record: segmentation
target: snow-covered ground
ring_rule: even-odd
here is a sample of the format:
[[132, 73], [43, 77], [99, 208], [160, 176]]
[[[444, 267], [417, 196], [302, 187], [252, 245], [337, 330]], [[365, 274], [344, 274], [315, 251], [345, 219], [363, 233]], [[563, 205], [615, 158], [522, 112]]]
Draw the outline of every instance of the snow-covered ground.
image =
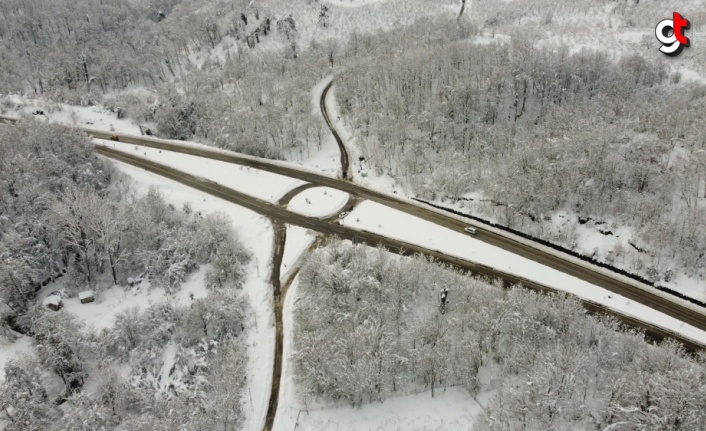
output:
[[326, 0], [325, 3], [335, 6], [346, 7], [360, 7], [365, 6], [370, 4], [383, 2], [388, 0]]
[[703, 279], [699, 279], [679, 273], [673, 279], [668, 282], [664, 281], [660, 281], [660, 284], [675, 291], [679, 292], [691, 298], [706, 302], [706, 283]]
[[485, 33], [475, 37], [472, 41], [473, 44], [480, 45], [499, 44], [503, 44], [510, 43], [511, 39], [508, 35], [492, 33]]
[[[62, 299], [63, 308], [76, 316], [89, 327], [99, 330], [112, 327], [118, 314], [132, 308], [144, 309], [155, 303], [164, 301], [167, 297], [163, 288], [150, 288], [149, 282], [142, 282], [131, 288], [116, 286], [96, 293], [94, 302], [82, 304], [77, 296]], [[53, 292], [62, 289], [62, 284], [60, 280], [44, 287], [38, 294], [38, 302], [42, 301]], [[194, 278], [193, 274], [190, 279]]]
[[[432, 2], [425, 0], [351, 0], [301, 1], [263, 0], [254, 4], [261, 5], [277, 17], [285, 17], [291, 15], [296, 22], [298, 46], [306, 50], [312, 41], [322, 42], [323, 41], [343, 44], [352, 33], [362, 34], [371, 33], [377, 30], [390, 30], [402, 25], [412, 24], [419, 18], [443, 14], [450, 14], [455, 15], [458, 11], [457, 0], [436, 0]], [[319, 16], [322, 5], [326, 5], [328, 9], [325, 21], [327, 25], [322, 25]], [[446, 7], [453, 4], [452, 8]]]
[[287, 225], [287, 229], [285, 247], [283, 255], [280, 276], [281, 282], [288, 278], [292, 270], [296, 268], [300, 265], [303, 254], [312, 244], [315, 240], [315, 233], [308, 229], [297, 226]]
[[97, 145], [112, 147], [122, 152], [139, 156], [146, 159], [164, 164], [185, 172], [212, 180], [222, 185], [260, 199], [275, 203], [284, 195], [291, 190], [306, 182], [299, 180], [251, 168], [221, 161], [169, 151], [116, 142], [96, 140]]
[[[381, 403], [364, 404], [360, 409], [346, 406], [315, 410], [300, 410], [295, 425], [297, 430], [348, 430], [352, 431], [403, 430], [458, 430], [471, 428], [475, 420], [482, 412], [482, 408], [466, 390], [458, 387], [452, 387], [444, 391], [437, 391], [432, 399], [430, 391], [412, 395], [390, 398]], [[278, 429], [295, 429], [287, 427]]]
[[330, 132], [326, 124], [320, 109], [320, 99], [325, 87], [333, 80], [333, 75], [329, 75], [316, 84], [311, 91], [311, 115], [320, 120], [320, 125], [323, 135], [321, 142], [321, 146], [317, 148], [309, 158], [303, 160], [295, 161], [296, 163], [321, 172], [330, 176], [338, 176], [341, 170], [340, 159], [340, 151], [334, 137]]
[[99, 105], [91, 106], [77, 106], [60, 103], [50, 102], [40, 99], [35, 99], [12, 95], [1, 99], [15, 107], [4, 115], [16, 118], [24, 114], [31, 115], [38, 111], [42, 111], [41, 115], [32, 115], [35, 120], [51, 123], [61, 124], [71, 127], [85, 127], [121, 133], [140, 135], [139, 125], [134, 124], [129, 118], [117, 119], [117, 114]]
[[[32, 343], [31, 337], [27, 336], [21, 336], [11, 342], [4, 340], [0, 341], [0, 371], [5, 369], [5, 365], [11, 360], [26, 355], [33, 357], [36, 356], [36, 351]], [[5, 378], [5, 373], [2, 371], [0, 374], [0, 383], [4, 382]]]
[[349, 194], [338, 190], [326, 187], [314, 187], [303, 191], [294, 197], [289, 203], [287, 208], [291, 211], [307, 216], [321, 218], [327, 217], [335, 214], [341, 210], [346, 204], [349, 198]]
[[[493, 392], [483, 392], [474, 399], [465, 389], [454, 387], [445, 390], [437, 390], [433, 399], [430, 391], [391, 398], [381, 403], [366, 404], [360, 408], [353, 408], [347, 405], [322, 405], [304, 401], [298, 393], [293, 376], [293, 366], [292, 357], [294, 334], [293, 310], [298, 300], [298, 281], [298, 275], [293, 281], [287, 292], [283, 308], [284, 338], [282, 373], [278, 407], [273, 429], [278, 431], [291, 430], [433, 430], [450, 429], [469, 429], [483, 409], [477, 400], [485, 404]], [[285, 279], [297, 260], [303, 259], [302, 252], [311, 245], [314, 239], [313, 232], [303, 228], [288, 226], [281, 279]], [[481, 384], [489, 385], [488, 381]]]
[[[114, 286], [108, 289], [95, 292], [95, 301], [83, 305], [78, 296], [62, 299], [63, 308], [75, 315], [86, 324], [87, 328], [100, 329], [112, 327], [118, 314], [132, 308], [144, 309], [155, 303], [167, 300], [172, 301], [178, 305], [188, 305], [195, 299], [206, 297], [207, 293], [204, 280], [208, 266], [202, 266], [199, 270], [188, 276], [176, 294], [170, 297], [162, 287], [152, 287], [148, 281], [142, 281], [132, 287]], [[62, 289], [62, 279], [43, 287], [37, 296], [37, 301], [41, 302], [54, 291]]]
[[439, 251], [498, 269], [575, 295], [579, 297], [597, 302], [628, 315], [670, 330], [702, 343], [706, 343], [706, 333], [667, 315], [613, 293], [607, 290], [533, 261], [480, 241], [469, 235], [451, 230], [397, 210], [369, 201], [364, 201], [355, 208], [351, 214], [341, 221], [346, 226], [372, 232]]

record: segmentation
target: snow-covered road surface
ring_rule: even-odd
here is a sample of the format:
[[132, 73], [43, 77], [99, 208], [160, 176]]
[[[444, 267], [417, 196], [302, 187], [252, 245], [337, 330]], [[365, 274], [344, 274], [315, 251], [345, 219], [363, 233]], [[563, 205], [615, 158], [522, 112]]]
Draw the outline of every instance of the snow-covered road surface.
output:
[[225, 186], [268, 202], [275, 203], [289, 191], [305, 183], [304, 181], [248, 167], [211, 159], [191, 156], [186, 154], [146, 147], [138, 145], [115, 142], [102, 141], [98, 140], [96, 144], [111, 147], [122, 152], [139, 156], [148, 160], [164, 164], [185, 172], [203, 177]]
[[329, 217], [339, 212], [345, 206], [348, 201], [349, 195], [346, 193], [335, 189], [324, 187], [316, 187], [305, 190], [293, 198], [286, 209], [307, 216], [321, 218]]

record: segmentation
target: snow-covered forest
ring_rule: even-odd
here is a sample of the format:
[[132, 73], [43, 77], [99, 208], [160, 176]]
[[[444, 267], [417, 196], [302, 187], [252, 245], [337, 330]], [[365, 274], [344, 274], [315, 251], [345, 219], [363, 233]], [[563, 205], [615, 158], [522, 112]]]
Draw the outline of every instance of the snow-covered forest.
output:
[[[248, 357], [237, 338], [243, 330], [248, 309], [235, 288], [243, 283], [249, 255], [234, 235], [223, 215], [196, 213], [188, 206], [179, 209], [167, 204], [156, 189], [138, 199], [131, 190], [129, 179], [92, 153], [92, 145], [85, 135], [60, 126], [31, 124], [0, 128], [0, 215], [0, 293], [3, 303], [3, 343], [21, 334], [31, 337], [35, 353], [9, 361], [5, 368], [5, 380], [0, 389], [0, 414], [6, 430], [89, 429], [177, 429], [175, 424], [192, 423], [211, 429], [230, 429], [241, 421], [240, 402], [243, 374], [238, 372]], [[115, 285], [129, 293], [136, 285], [163, 289], [167, 298], [144, 309], [133, 307], [117, 315], [113, 326], [100, 329], [68, 310], [51, 311], [36, 300], [46, 284], [61, 301], [76, 297], [82, 290], [99, 294]], [[194, 299], [188, 308], [169, 299], [188, 275], [207, 263], [205, 283], [210, 292], [205, 298]]]
[[316, 251], [301, 271], [294, 317], [294, 355], [296, 379], [313, 408], [321, 401], [350, 403], [356, 405], [429, 389], [432, 397], [453, 386], [461, 386], [475, 395], [491, 393], [491, 398], [473, 430], [558, 429], [586, 430], [599, 429], [696, 429], [706, 421], [706, 358], [686, 356], [676, 344], [648, 345], [639, 333], [621, 330], [614, 320], [588, 315], [575, 299], [532, 293], [519, 288], [504, 290], [489, 280], [472, 279], [421, 258], [400, 258], [380, 250], [338, 242]]
[[[95, 156], [93, 142], [72, 125], [196, 142], [265, 158], [284, 160], [333, 177], [339, 172], [339, 149], [318, 108], [322, 89], [334, 80], [325, 105], [351, 156], [351, 181], [375, 190], [423, 199], [509, 227], [672, 288], [686, 279], [703, 300], [706, 271], [706, 55], [695, 37], [706, 21], [706, 0], [679, 0], [669, 5], [691, 19], [695, 46], [668, 60], [658, 51], [653, 26], [671, 13], [662, 2], [630, 0], [148, 0], [1, 0], [0, 13], [0, 113], [23, 118], [17, 124], [0, 126], [0, 370], [0, 430], [254, 430], [289, 408], [295, 430], [319, 410], [352, 406], [357, 411], [401, 396], [440, 397], [452, 386], [474, 401], [479, 413], [461, 423], [475, 430], [577, 430], [700, 429], [706, 421], [706, 356], [684, 352], [676, 343], [647, 343], [644, 336], [604, 316], [591, 315], [571, 296], [540, 294], [459, 273], [422, 257], [405, 257], [328, 237], [211, 196], [131, 166]], [[168, 164], [275, 205], [351, 230], [403, 223], [397, 217], [358, 215], [365, 198], [311, 185], [295, 179], [225, 162], [114, 141], [101, 144], [146, 160]], [[279, 410], [270, 413], [267, 398], [279, 364], [283, 366]], [[316, 192], [338, 202], [324, 212]], [[282, 268], [273, 268], [270, 259], [281, 245]], [[477, 237], [434, 226], [470, 242]], [[432, 241], [427, 250], [454, 255]], [[283, 344], [285, 360], [275, 359]]]
[[[675, 269], [704, 277], [706, 177], [703, 118], [706, 107], [706, 85], [681, 82], [681, 73], [635, 52], [616, 59], [599, 50], [576, 50], [567, 44], [551, 49], [538, 49], [524, 30], [514, 29], [504, 42], [469, 43], [468, 37], [474, 26], [448, 29], [448, 22], [440, 19], [421, 22], [416, 26], [360, 40], [352, 39], [337, 84], [337, 96], [342, 115], [361, 136], [356, 141], [366, 162], [377, 174], [393, 177], [413, 194], [429, 199], [477, 201], [471, 204], [473, 213], [576, 250], [578, 237], [576, 217], [601, 221], [605, 235], [619, 227], [631, 227], [636, 247], [617, 246], [610, 250], [594, 251], [594, 257], [644, 276], [653, 281], [671, 281]], [[557, 214], [569, 214], [575, 221], [558, 228], [546, 222]], [[429, 30], [420, 35], [419, 26]]]
[[[249, 1], [227, 2], [210, 1], [184, 2], [178, 0], [152, 3], [122, 1], [105, 3], [64, 1], [51, 1], [44, 7], [37, 3], [18, 0], [0, 4], [0, 36], [4, 41], [0, 57], [7, 66], [1, 72], [0, 93], [18, 93], [76, 105], [103, 104], [120, 118], [127, 117], [162, 137], [203, 141], [218, 146], [264, 157], [298, 159], [309, 156], [320, 144], [326, 128], [310, 116], [309, 91], [319, 80], [330, 73], [338, 44], [333, 40], [318, 41], [302, 52], [297, 43], [297, 24], [291, 16], [281, 16], [276, 21], [273, 12], [259, 6], [248, 6]], [[252, 50], [260, 43], [267, 45], [262, 50]]]
[[[470, 2], [457, 23], [449, 2], [441, 2], [425, 19], [414, 1], [397, 24], [384, 2], [360, 9], [359, 17], [347, 7], [330, 5], [320, 12], [312, 1], [288, 7], [278, 2], [165, 1], [153, 3], [56, 1], [45, 5], [15, 0], [0, 4], [0, 35], [7, 42], [0, 47], [3, 63], [0, 94], [20, 94], [45, 100], [49, 111], [63, 108], [56, 103], [103, 106], [120, 118], [129, 118], [144, 130], [164, 137], [194, 140], [263, 157], [301, 161], [320, 151], [328, 130], [310, 112], [310, 89], [325, 76], [334, 73], [342, 116], [355, 131], [356, 147], [377, 176], [391, 177], [411, 195], [464, 204], [471, 212], [661, 283], [671, 284], [681, 274], [700, 280], [703, 275], [703, 204], [706, 194], [706, 172], [703, 149], [704, 83], [694, 77], [704, 63], [698, 50], [689, 50], [675, 65], [654, 54], [652, 34], [641, 32], [664, 12], [652, 3], [578, 1], [559, 5], [543, 0], [527, 2]], [[595, 247], [579, 245], [580, 221], [591, 220], [607, 244]], [[677, 5], [696, 22], [706, 14], [698, 5], [682, 2]], [[5, 101], [0, 110], [17, 108], [16, 103]], [[614, 47], [611, 37], [631, 43]]]

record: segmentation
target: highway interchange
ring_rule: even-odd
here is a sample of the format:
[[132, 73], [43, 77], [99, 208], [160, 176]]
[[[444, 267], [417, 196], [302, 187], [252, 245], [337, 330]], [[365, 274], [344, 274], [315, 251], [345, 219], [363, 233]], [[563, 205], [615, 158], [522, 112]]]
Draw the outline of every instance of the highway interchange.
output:
[[[407, 255], [419, 254], [431, 257], [439, 262], [473, 275], [502, 280], [504, 286], [521, 284], [525, 288], [543, 292], [558, 292], [549, 286], [461, 258], [378, 234], [341, 225], [337, 221], [337, 214], [325, 219], [309, 217], [287, 210], [286, 203], [299, 192], [311, 187], [328, 187], [340, 190], [350, 195], [349, 203], [344, 209], [349, 211], [355, 203], [364, 200], [376, 202], [458, 232], [471, 225], [477, 229], [477, 239], [601, 287], [706, 331], [706, 311], [678, 298], [673, 298], [648, 286], [607, 271], [557, 251], [543, 248], [525, 239], [425, 206], [416, 202], [370, 189], [354, 183], [350, 174], [349, 155], [341, 138], [327, 112], [325, 99], [334, 82], [325, 87], [320, 100], [322, 114], [341, 151], [341, 178], [333, 178], [300, 167], [206, 147], [169, 141], [146, 136], [133, 136], [84, 128], [84, 132], [96, 139], [95, 152], [101, 155], [152, 172], [258, 213], [272, 220], [275, 236], [271, 282], [273, 287], [276, 334], [271, 392], [264, 429], [272, 430], [277, 409], [281, 376], [284, 334], [282, 312], [287, 287], [292, 280], [293, 274], [282, 284], [280, 280], [280, 267], [286, 239], [286, 224], [298, 226], [312, 230], [323, 236], [345, 239], [375, 247], [380, 246], [392, 252]], [[113, 148], [110, 141], [132, 144], [222, 161], [265, 171], [305, 181], [307, 183], [289, 192], [275, 205], [204, 178], [184, 172], [151, 160]], [[688, 351], [704, 351], [706, 347], [700, 343], [650, 322], [640, 320], [592, 301], [580, 299], [589, 312], [611, 315], [627, 325], [644, 330], [649, 339], [660, 340], [669, 337], [680, 341]], [[17, 120], [0, 116], [0, 123], [14, 124]]]

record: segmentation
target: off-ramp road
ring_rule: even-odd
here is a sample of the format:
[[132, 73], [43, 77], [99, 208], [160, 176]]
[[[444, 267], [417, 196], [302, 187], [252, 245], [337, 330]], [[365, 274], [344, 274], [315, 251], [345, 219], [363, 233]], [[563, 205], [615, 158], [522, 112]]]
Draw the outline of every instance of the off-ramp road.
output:
[[[559, 252], [535, 245], [530, 241], [465, 220], [399, 197], [373, 190], [342, 179], [329, 177], [318, 173], [285, 164], [204, 147], [188, 145], [152, 138], [113, 134], [101, 131], [85, 130], [95, 138], [117, 140], [121, 142], [139, 145], [203, 157], [246, 166], [302, 180], [320, 186], [329, 187], [343, 191], [359, 199], [367, 199], [421, 218], [447, 228], [460, 232], [471, 223], [476, 228], [478, 233], [475, 238], [479, 240], [573, 276], [650, 307], [698, 328], [706, 331], [706, 310], [699, 310], [697, 306], [617, 274], [612, 274], [607, 271]], [[97, 151], [105, 153], [111, 149], [97, 145]], [[331, 232], [345, 238], [342, 232]], [[123, 154], [115, 149], [114, 154]], [[309, 220], [300, 223], [313, 223]]]
[[[556, 290], [543, 284], [476, 263], [417, 245], [394, 239], [363, 230], [359, 230], [344, 226], [333, 221], [321, 220], [301, 215], [229, 188], [207, 179], [182, 172], [165, 165], [105, 146], [97, 145], [96, 152], [107, 157], [129, 164], [166, 177], [238, 205], [245, 207], [279, 222], [304, 227], [323, 234], [373, 246], [382, 246], [393, 252], [405, 255], [422, 254], [433, 258], [452, 267], [474, 274], [503, 280], [505, 285], [520, 284], [527, 288], [544, 292], [556, 292]], [[644, 329], [649, 336], [658, 339], [669, 337], [679, 340], [688, 350], [706, 350], [706, 347], [693, 340], [673, 332], [609, 309], [598, 303], [583, 300], [586, 310], [613, 315], [628, 325]], [[667, 301], [673, 308], [668, 308], [676, 318], [685, 321], [690, 320], [695, 323], [687, 322], [706, 331], [706, 322], [698, 311], [681, 307], [677, 304]], [[462, 229], [466, 224], [455, 224], [453, 219], [448, 225]], [[653, 298], [645, 298], [645, 302], [661, 304]], [[595, 277], [596, 281], [605, 280], [601, 277]], [[590, 282], [595, 278], [587, 277]], [[484, 234], [479, 230], [479, 237]]]
[[[316, 185], [334, 188], [348, 193], [355, 198], [371, 200], [459, 232], [471, 223], [477, 230], [476, 239], [576, 277], [659, 311], [702, 330], [706, 331], [706, 312], [694, 305], [622, 276], [611, 273], [562, 253], [535, 245], [530, 241], [465, 220], [396, 196], [376, 191], [339, 178], [334, 178], [287, 164], [224, 151], [203, 146], [196, 146], [148, 137], [131, 136], [90, 129], [82, 129], [88, 134], [99, 139], [116, 141], [198, 156], [246, 166], [302, 180]], [[275, 211], [283, 211], [269, 216], [323, 233], [336, 235], [342, 238], [354, 239], [373, 245], [381, 244], [392, 249], [403, 249], [409, 252], [426, 254], [448, 263], [482, 274], [498, 276], [510, 282], [520, 282], [527, 287], [540, 284], [509, 274], [502, 275], [499, 271], [466, 261], [459, 266], [453, 261], [460, 259], [414, 245], [400, 242], [367, 232], [345, 228], [339, 225], [311, 219], [262, 202], [257, 204], [248, 196], [223, 187], [210, 181], [210, 188], [221, 187], [223, 196], [233, 196], [233, 192], [242, 196], [241, 202], [235, 202], [261, 213]], [[97, 144], [96, 151], [116, 159], [125, 159], [129, 155]], [[159, 164], [159, 174], [168, 174], [182, 178], [184, 174]], [[145, 160], [137, 158], [130, 163], [150, 164]], [[0, 117], [0, 121], [13, 124], [16, 120]], [[595, 308], [606, 308], [595, 303]], [[540, 290], [552, 290], [546, 286]], [[331, 130], [338, 137], [336, 129]], [[630, 320], [625, 315], [623, 321]]]

